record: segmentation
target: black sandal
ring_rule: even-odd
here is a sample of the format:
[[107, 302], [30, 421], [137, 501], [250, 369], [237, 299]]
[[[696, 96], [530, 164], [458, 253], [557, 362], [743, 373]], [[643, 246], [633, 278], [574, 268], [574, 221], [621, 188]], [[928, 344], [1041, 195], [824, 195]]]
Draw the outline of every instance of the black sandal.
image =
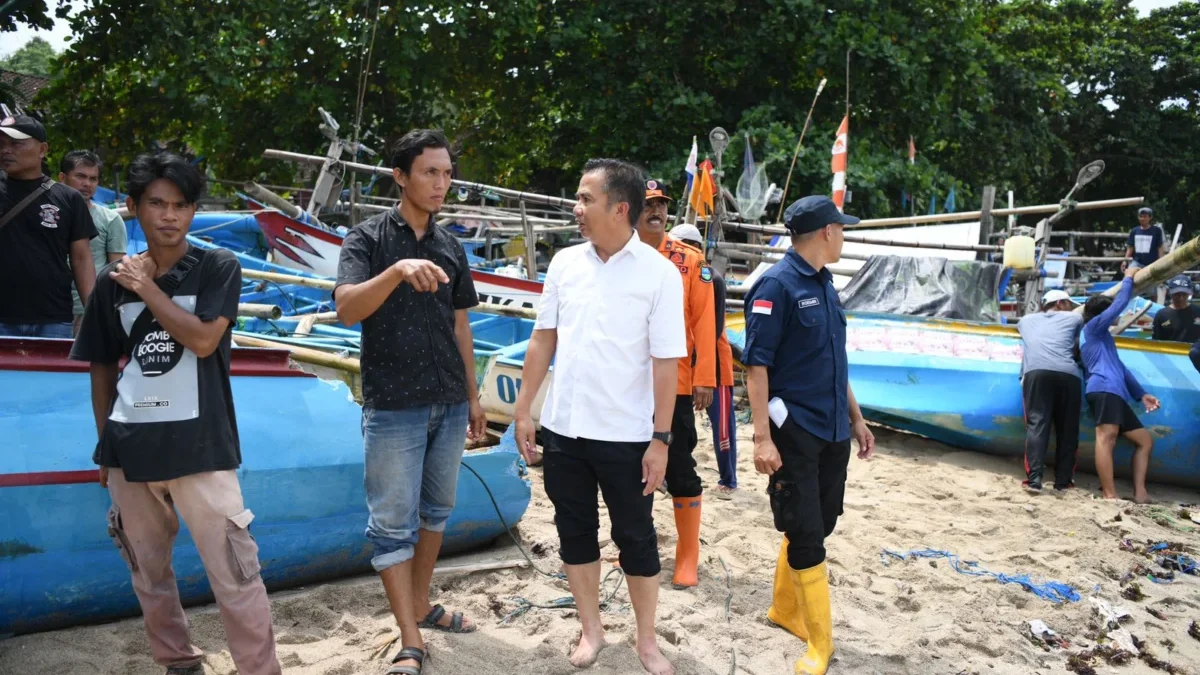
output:
[[403, 647], [392, 660], [393, 665], [402, 660], [415, 660], [419, 664], [416, 666], [398, 666], [394, 665], [387, 670], [385, 675], [421, 675], [423, 669], [424, 661], [429, 657], [429, 653], [423, 649], [412, 647]]
[[418, 624], [419, 628], [425, 628], [453, 633], [467, 633], [474, 632], [475, 626], [464, 630], [463, 625], [463, 614], [459, 611], [455, 611], [451, 616], [451, 621], [448, 626], [439, 624], [440, 619], [445, 616], [446, 612], [443, 606], [439, 604], [433, 607], [425, 618]]

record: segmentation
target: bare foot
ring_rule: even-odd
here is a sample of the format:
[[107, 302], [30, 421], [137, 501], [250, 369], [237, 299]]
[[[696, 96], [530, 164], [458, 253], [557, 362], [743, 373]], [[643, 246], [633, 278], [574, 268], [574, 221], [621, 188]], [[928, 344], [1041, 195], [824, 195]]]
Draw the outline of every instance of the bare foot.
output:
[[578, 668], [585, 668], [595, 663], [599, 654], [607, 645], [602, 632], [596, 636], [582, 635], [578, 644], [569, 659], [572, 665]]
[[640, 661], [647, 672], [653, 675], [674, 675], [674, 669], [672, 665], [661, 652], [656, 642], [651, 642], [647, 645], [643, 646], [639, 645], [637, 649]]
[[1103, 498], [1109, 500], [1115, 500], [1119, 499], [1119, 495], [1115, 493], [1109, 493], [1105, 492], [1101, 494], [1103, 494]]
[[1149, 504], [1153, 503], [1147, 492], [1142, 492], [1140, 493], [1135, 493], [1134, 501], [1139, 504]]

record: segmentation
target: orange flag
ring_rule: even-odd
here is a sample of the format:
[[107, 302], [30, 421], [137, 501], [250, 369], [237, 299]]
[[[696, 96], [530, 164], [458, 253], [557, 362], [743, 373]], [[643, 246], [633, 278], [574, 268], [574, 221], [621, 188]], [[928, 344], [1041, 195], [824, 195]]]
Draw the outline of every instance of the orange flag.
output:
[[846, 179], [845, 175], [847, 164], [848, 122], [848, 114], [842, 121], [838, 129], [836, 139], [831, 151], [831, 169], [833, 173], [832, 198], [839, 210], [843, 210], [846, 187]]
[[690, 202], [698, 217], [705, 217], [713, 213], [714, 205], [715, 184], [711, 174], [712, 164], [710, 160], [706, 159], [698, 166], [698, 175], [691, 195]]

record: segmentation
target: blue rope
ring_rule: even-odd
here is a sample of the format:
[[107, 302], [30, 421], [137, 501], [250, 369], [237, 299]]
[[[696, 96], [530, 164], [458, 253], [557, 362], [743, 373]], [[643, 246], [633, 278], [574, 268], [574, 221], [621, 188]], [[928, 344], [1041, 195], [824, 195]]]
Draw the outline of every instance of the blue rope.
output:
[[1003, 584], [1018, 584], [1041, 599], [1057, 604], [1064, 601], [1077, 602], [1081, 600], [1081, 596], [1069, 585], [1054, 581], [1034, 582], [1027, 574], [1013, 575], [992, 572], [981, 568], [974, 561], [961, 561], [958, 556], [949, 552], [925, 548], [927, 549], [916, 549], [903, 553], [899, 553], [886, 549], [882, 549], [881, 560], [886, 567], [889, 557], [904, 561], [910, 558], [946, 558], [955, 572], [969, 576], [992, 578]]

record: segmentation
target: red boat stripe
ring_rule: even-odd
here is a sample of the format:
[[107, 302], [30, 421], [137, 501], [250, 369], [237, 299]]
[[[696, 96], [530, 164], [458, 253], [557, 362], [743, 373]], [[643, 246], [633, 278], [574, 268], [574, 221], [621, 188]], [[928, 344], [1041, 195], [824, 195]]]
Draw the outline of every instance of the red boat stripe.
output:
[[98, 483], [99, 479], [99, 472], [96, 468], [92, 470], [40, 472], [0, 474], [0, 488], [13, 487], [59, 485]]

